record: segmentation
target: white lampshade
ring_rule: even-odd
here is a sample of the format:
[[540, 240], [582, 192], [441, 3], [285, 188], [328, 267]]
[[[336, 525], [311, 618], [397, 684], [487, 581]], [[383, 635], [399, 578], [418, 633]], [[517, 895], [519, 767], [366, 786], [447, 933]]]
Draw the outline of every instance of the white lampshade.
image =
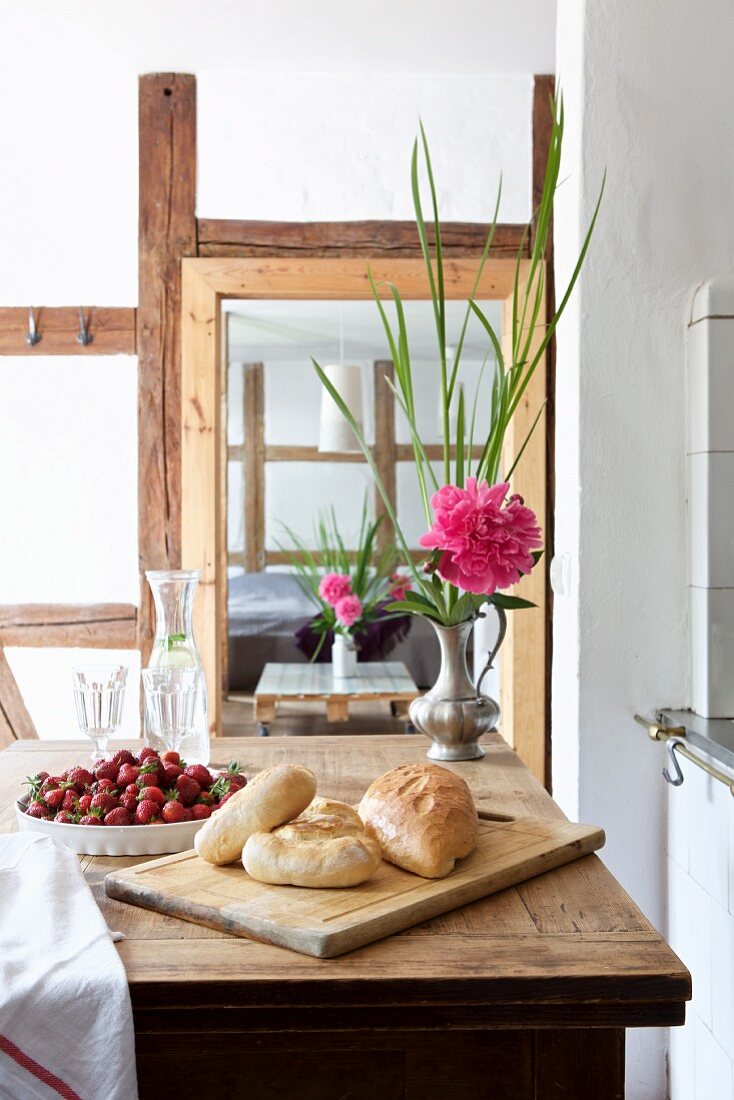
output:
[[[355, 434], [329, 392], [323, 387], [321, 401], [320, 429], [318, 450], [325, 452], [356, 452], [360, 450]], [[344, 402], [362, 431], [363, 425], [362, 371], [359, 365], [336, 364], [323, 366], [324, 373]]]

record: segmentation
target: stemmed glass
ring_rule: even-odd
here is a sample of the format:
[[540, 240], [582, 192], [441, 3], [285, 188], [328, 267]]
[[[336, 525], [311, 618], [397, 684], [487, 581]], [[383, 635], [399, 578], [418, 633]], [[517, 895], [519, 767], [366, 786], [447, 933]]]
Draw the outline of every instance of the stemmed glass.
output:
[[202, 671], [198, 668], [183, 668], [160, 667], [143, 669], [142, 673], [148, 729], [154, 744], [160, 741], [168, 750], [179, 751], [184, 739], [194, 731], [196, 704], [202, 681]]
[[122, 665], [109, 666], [79, 666], [72, 669], [76, 710], [79, 727], [83, 734], [94, 741], [97, 751], [90, 756], [92, 760], [105, 757], [109, 737], [121, 727], [127, 672], [127, 667]]

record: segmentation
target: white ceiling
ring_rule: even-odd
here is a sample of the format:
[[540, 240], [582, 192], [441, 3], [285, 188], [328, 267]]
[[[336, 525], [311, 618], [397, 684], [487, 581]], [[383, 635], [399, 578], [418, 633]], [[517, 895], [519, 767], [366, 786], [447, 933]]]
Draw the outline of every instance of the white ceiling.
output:
[[[344, 333], [344, 361], [389, 358], [389, 347], [376, 304], [371, 301], [234, 300], [225, 302], [223, 307], [229, 316], [229, 361], [258, 362], [291, 361], [312, 356], [322, 362], [340, 361], [340, 323]], [[406, 301], [404, 305], [411, 357], [417, 360], [437, 359], [437, 339], [432, 306], [429, 301]], [[467, 328], [463, 354], [470, 359], [483, 359], [490, 347], [490, 342], [477, 318], [472, 313]], [[449, 344], [457, 344], [466, 312], [466, 302], [448, 301], [447, 306], [447, 332]], [[500, 302], [482, 302], [481, 307], [499, 334], [502, 307]], [[394, 310], [388, 305], [388, 316], [394, 321]]]

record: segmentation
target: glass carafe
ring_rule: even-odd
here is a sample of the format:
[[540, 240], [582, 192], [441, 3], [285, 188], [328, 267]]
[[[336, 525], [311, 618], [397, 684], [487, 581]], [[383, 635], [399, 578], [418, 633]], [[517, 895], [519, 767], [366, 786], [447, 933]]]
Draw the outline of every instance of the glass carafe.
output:
[[[204, 669], [194, 640], [192, 623], [194, 598], [200, 575], [198, 571], [166, 570], [162, 571], [147, 571], [146, 576], [153, 595], [156, 612], [156, 631], [148, 668], [188, 668]], [[182, 741], [180, 752], [188, 764], [198, 763], [207, 765], [210, 758], [210, 744], [205, 679], [201, 675], [201, 686], [196, 703], [193, 732]], [[145, 717], [145, 742], [157, 751], [165, 751], [165, 745], [152, 733], [147, 713]]]

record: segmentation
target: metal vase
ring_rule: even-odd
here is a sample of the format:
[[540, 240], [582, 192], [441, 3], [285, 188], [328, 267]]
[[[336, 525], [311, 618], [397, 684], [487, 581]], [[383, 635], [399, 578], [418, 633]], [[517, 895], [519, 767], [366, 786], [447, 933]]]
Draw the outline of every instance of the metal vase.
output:
[[[427, 754], [429, 759], [441, 761], [454, 761], [478, 759], [485, 755], [478, 741], [482, 736], [496, 727], [500, 712], [498, 704], [487, 696], [478, 694], [467, 667], [466, 650], [474, 622], [468, 621], [452, 627], [446, 627], [429, 620], [437, 635], [441, 650], [441, 666], [439, 676], [431, 691], [410, 703], [410, 718], [416, 729], [431, 739], [433, 743]], [[487, 663], [488, 668], [502, 641], [501, 637]]]

